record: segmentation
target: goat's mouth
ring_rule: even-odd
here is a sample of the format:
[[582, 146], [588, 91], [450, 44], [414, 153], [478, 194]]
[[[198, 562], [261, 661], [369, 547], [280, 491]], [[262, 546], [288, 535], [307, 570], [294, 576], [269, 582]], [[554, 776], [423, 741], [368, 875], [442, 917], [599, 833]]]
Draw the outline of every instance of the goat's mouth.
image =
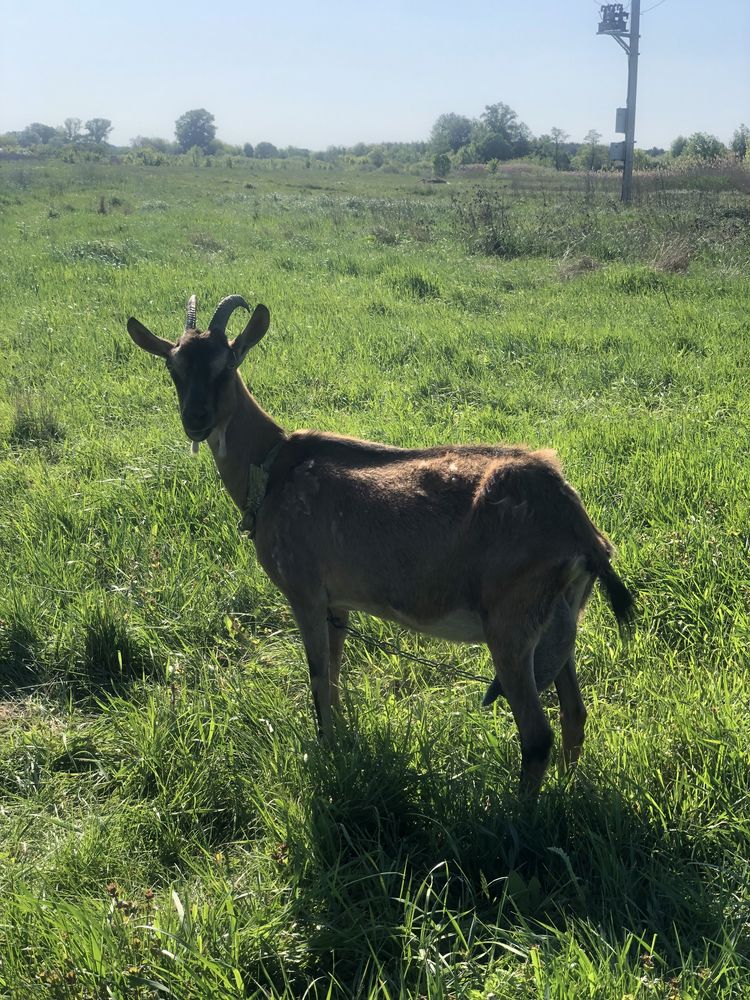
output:
[[212, 429], [211, 426], [202, 430], [197, 430], [193, 428], [184, 427], [186, 434], [191, 441], [196, 442], [202, 442], [206, 440], [210, 434]]

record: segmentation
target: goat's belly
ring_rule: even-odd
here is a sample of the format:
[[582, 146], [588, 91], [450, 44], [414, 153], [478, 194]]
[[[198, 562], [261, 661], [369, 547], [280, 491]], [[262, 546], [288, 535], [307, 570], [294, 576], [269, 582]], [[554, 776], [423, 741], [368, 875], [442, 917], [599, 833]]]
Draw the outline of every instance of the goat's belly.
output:
[[379, 618], [394, 621], [417, 632], [459, 643], [478, 643], [486, 641], [480, 614], [465, 608], [456, 609], [436, 618], [423, 618], [410, 614], [406, 611], [389, 606], [377, 606], [351, 601], [342, 600], [330, 602], [337, 606], [364, 612]]
[[466, 609], [458, 609], [440, 618], [427, 621], [405, 621], [409, 626], [417, 631], [439, 638], [455, 642], [474, 643], [484, 642], [485, 637], [481, 619], [479, 615]]

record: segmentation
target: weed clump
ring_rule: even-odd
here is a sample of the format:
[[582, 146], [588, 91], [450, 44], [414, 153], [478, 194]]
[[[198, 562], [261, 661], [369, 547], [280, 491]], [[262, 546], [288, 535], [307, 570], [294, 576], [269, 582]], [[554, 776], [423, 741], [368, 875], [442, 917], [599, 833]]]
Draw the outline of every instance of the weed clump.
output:
[[593, 258], [587, 255], [575, 258], [565, 257], [558, 266], [558, 275], [562, 281], [569, 281], [588, 273], [592, 273], [600, 268], [601, 264]]
[[35, 447], [39, 448], [61, 442], [65, 436], [64, 429], [53, 412], [43, 403], [24, 399], [16, 402], [15, 413], [8, 439], [10, 446], [24, 448]]
[[165, 201], [161, 199], [151, 199], [141, 203], [140, 210], [144, 212], [160, 212], [167, 211], [170, 205]]
[[669, 273], [684, 273], [688, 268], [693, 256], [693, 249], [689, 241], [685, 238], [665, 239], [658, 247], [653, 263], [655, 269]]
[[387, 246], [395, 246], [400, 242], [400, 238], [398, 234], [384, 226], [376, 225], [372, 231], [372, 238], [376, 243]]
[[99, 239], [94, 239], [74, 243], [65, 248], [53, 251], [53, 258], [71, 263], [88, 262], [118, 268], [126, 267], [148, 257], [148, 253], [142, 245], [133, 240], [128, 239], [118, 243]]
[[471, 252], [506, 258], [520, 257], [524, 252], [524, 246], [520, 236], [517, 220], [513, 218], [511, 211], [502, 193], [479, 187], [466, 197], [454, 197], [452, 205], [454, 217], [458, 231], [463, 235]]
[[236, 259], [236, 251], [225, 243], [217, 239], [207, 232], [195, 232], [188, 238], [193, 248], [202, 254], [217, 255], [221, 255], [224, 259], [231, 260]]
[[645, 265], [637, 265], [607, 272], [605, 277], [606, 283], [612, 290], [629, 294], [645, 294], [662, 288], [662, 280], [653, 268]]
[[26, 609], [19, 609], [8, 619], [0, 618], [0, 691], [5, 692], [12, 688], [32, 683], [37, 679], [36, 662], [36, 652], [39, 640], [35, 622]]
[[98, 603], [84, 611], [72, 638], [76, 647], [72, 652], [71, 681], [85, 692], [118, 691], [135, 681], [163, 676], [163, 669], [155, 660], [153, 652], [147, 643], [112, 605]]
[[190, 242], [194, 248], [207, 253], [220, 253], [224, 248], [224, 244], [206, 232], [195, 232], [190, 237]]
[[397, 291], [418, 299], [440, 298], [441, 290], [435, 281], [421, 272], [409, 270], [393, 274], [392, 283]]

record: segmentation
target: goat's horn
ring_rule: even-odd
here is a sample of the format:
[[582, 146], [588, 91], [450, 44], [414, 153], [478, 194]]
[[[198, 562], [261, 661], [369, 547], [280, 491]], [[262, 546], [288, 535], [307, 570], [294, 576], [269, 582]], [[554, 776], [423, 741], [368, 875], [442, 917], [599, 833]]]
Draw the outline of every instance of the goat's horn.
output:
[[244, 308], [249, 312], [250, 308], [244, 298], [239, 295], [231, 295], [224, 298], [217, 307], [208, 327], [210, 331], [225, 333], [228, 321], [234, 310], [240, 307]]
[[189, 299], [187, 305], [187, 311], [185, 325], [185, 330], [196, 330], [196, 296], [192, 295]]

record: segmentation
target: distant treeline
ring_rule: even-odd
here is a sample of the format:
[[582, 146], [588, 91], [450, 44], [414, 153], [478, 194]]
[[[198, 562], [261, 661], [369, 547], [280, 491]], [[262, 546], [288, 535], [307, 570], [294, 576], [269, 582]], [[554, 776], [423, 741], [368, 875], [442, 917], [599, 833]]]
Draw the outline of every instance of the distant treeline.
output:
[[[71, 162], [117, 156], [128, 161], [155, 167], [185, 158], [197, 165], [211, 165], [215, 157], [222, 157], [231, 166], [235, 157], [263, 160], [292, 159], [318, 164], [352, 164], [371, 169], [396, 169], [418, 165], [443, 178], [454, 168], [483, 163], [492, 170], [502, 161], [526, 159], [560, 170], [598, 171], [611, 168], [608, 146], [600, 143], [601, 134], [592, 128], [581, 141], [572, 141], [562, 128], [552, 127], [548, 132], [536, 137], [512, 108], [501, 102], [485, 106], [484, 112], [476, 119], [450, 112], [437, 117], [427, 141], [366, 143], [315, 150], [295, 146], [279, 147], [268, 141], [239, 144], [226, 143], [217, 138], [214, 116], [205, 109], [191, 109], [175, 121], [175, 140], [154, 136], [135, 136], [128, 147], [114, 147], [107, 141], [113, 126], [108, 118], [94, 118], [87, 121], [71, 117], [58, 127], [35, 122], [20, 131], [0, 135], [0, 153], [6, 156], [57, 156]], [[731, 157], [742, 162], [746, 157], [750, 128], [741, 123], [727, 146], [715, 136], [705, 133], [675, 137], [668, 150], [659, 147], [635, 150], [635, 169], [647, 169], [679, 161], [711, 162]]]

